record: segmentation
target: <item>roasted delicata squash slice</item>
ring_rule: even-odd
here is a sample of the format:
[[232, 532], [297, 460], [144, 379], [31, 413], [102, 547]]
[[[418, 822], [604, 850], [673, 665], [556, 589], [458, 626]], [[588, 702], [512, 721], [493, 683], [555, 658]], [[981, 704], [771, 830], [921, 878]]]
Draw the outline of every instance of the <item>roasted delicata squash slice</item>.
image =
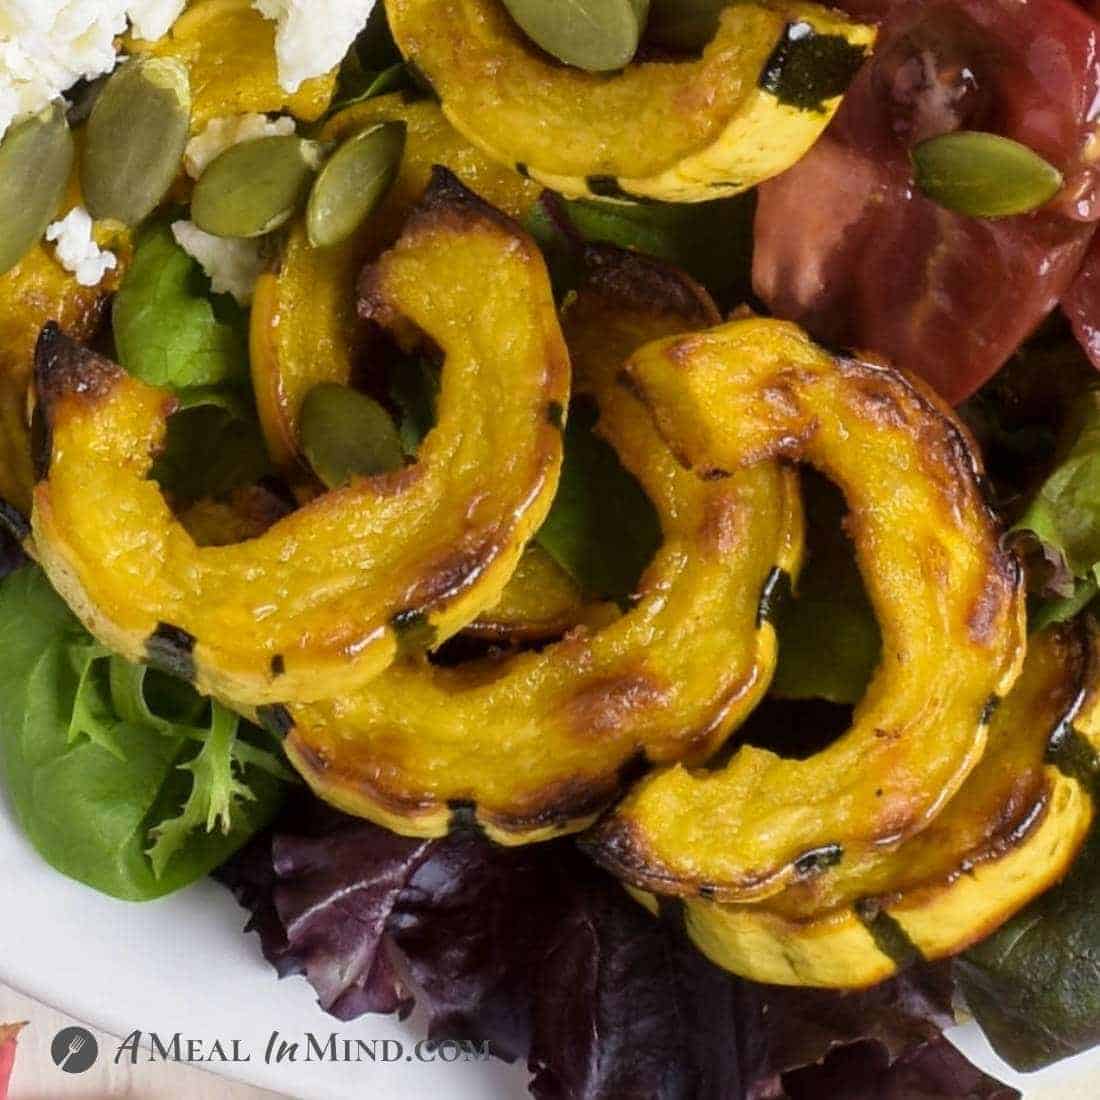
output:
[[921, 384], [885, 366], [826, 353], [789, 323], [749, 318], [701, 334], [650, 344], [627, 363], [626, 378], [653, 413], [662, 435], [690, 468], [709, 479], [779, 458], [807, 461], [839, 485], [850, 511], [846, 523], [882, 634], [882, 661], [845, 735], [807, 760], [782, 759], [764, 750], [742, 745], [723, 769], [705, 774], [674, 766], [643, 780], [594, 835], [590, 847], [600, 861], [634, 886], [668, 894], [744, 902], [774, 895], [793, 882], [843, 866], [847, 874], [927, 828], [982, 757], [991, 716], [1017, 677], [1025, 649], [1024, 608], [1018, 562], [1001, 546], [997, 522], [983, 500], [977, 459], [964, 430], [947, 407]]
[[401, 648], [421, 648], [447, 638], [495, 603], [554, 495], [561, 458], [561, 411], [568, 401], [569, 365], [542, 256], [518, 225], [481, 202], [441, 169], [396, 246], [364, 275], [364, 311], [378, 323], [431, 341], [444, 355], [438, 424], [425, 440], [413, 465], [324, 494], [245, 544], [199, 548], [172, 514], [156, 483], [147, 480], [153, 453], [161, 445], [174, 400], [48, 328], [38, 343], [36, 379], [41, 444], [32, 523], [42, 562], [51, 580], [95, 636], [129, 660], [150, 660], [192, 678], [200, 690], [242, 705], [346, 695], [388, 666]]
[[130, 44], [133, 51], [180, 59], [188, 68], [192, 95], [192, 131], [198, 134], [211, 119], [245, 113], [287, 112], [304, 121], [315, 121], [327, 110], [336, 87], [336, 71], [304, 82], [296, 92], [288, 92], [279, 85], [275, 47], [275, 24], [264, 18], [249, 0], [197, 0], [189, 5], [165, 37], [154, 42], [135, 40]]
[[684, 901], [686, 927], [696, 943], [715, 963], [757, 981], [831, 987], [867, 986], [889, 977], [901, 966], [918, 959], [934, 960], [955, 954], [977, 942], [1064, 876], [1083, 842], [1094, 815], [1092, 775], [1100, 746], [1100, 713], [1095, 644], [1081, 627], [1050, 629], [1031, 640], [1022, 676], [991, 721], [987, 752], [950, 803], [928, 828], [896, 850], [871, 859], [853, 875], [840, 863], [833, 874], [795, 884], [778, 897], [759, 904], [726, 906], [696, 898]]
[[527, 40], [499, 0], [385, 0], [391, 29], [406, 59], [417, 67], [439, 95], [445, 115], [461, 133], [493, 158], [569, 197], [654, 199], [691, 203], [739, 193], [785, 170], [807, 151], [830, 121], [849, 82], [874, 40], [874, 30], [817, 5], [796, 3], [774, 8], [752, 3], [733, 4], [722, 13], [717, 32], [699, 59], [635, 62], [615, 74], [595, 74], [558, 64]]
[[767, 612], [776, 581], [797, 569], [801, 551], [801, 512], [795, 472], [767, 462], [719, 482], [704, 483], [679, 466], [635, 397], [615, 381], [625, 357], [649, 338], [715, 323], [714, 306], [684, 275], [629, 253], [593, 251], [590, 275], [564, 319], [577, 389], [598, 401], [598, 429], [648, 493], [661, 519], [664, 541], [643, 577], [633, 606], [602, 629], [579, 629], [541, 650], [443, 668], [418, 660], [399, 661], [367, 688], [337, 702], [287, 707], [283, 714], [287, 754], [320, 797], [407, 835], [441, 836], [454, 824], [478, 823], [497, 841], [514, 845], [582, 828], [619, 792], [624, 770], [643, 760], [705, 759], [755, 703], [775, 667], [776, 637]]
[[[100, 245], [114, 249], [119, 265], [96, 287], [83, 286], [56, 261], [53, 247], [40, 241], [16, 265], [0, 278], [0, 498], [29, 515], [33, 482], [29, 437], [28, 390], [33, 372], [35, 345], [43, 325], [52, 320], [79, 341], [92, 339], [102, 323], [104, 311], [128, 258], [129, 246], [125, 231], [98, 226], [95, 234]], [[74, 177], [65, 206], [67, 211], [82, 200]]]
[[406, 125], [405, 151], [397, 177], [385, 200], [353, 238], [343, 244], [321, 249], [311, 247], [302, 222], [291, 229], [276, 270], [261, 276], [257, 285], [251, 317], [252, 375], [261, 423], [273, 458], [293, 474], [299, 455], [298, 416], [307, 392], [321, 382], [347, 383], [352, 373], [357, 348], [363, 344], [362, 322], [356, 315], [355, 282], [361, 267], [391, 245], [428, 182], [434, 164], [446, 166], [483, 199], [510, 216], [520, 218], [538, 197], [539, 187], [498, 166], [473, 147], [448, 124], [435, 102], [427, 101], [405, 102], [400, 95], [387, 95], [347, 108], [326, 122], [319, 137], [326, 141], [341, 141], [379, 122], [396, 121]]

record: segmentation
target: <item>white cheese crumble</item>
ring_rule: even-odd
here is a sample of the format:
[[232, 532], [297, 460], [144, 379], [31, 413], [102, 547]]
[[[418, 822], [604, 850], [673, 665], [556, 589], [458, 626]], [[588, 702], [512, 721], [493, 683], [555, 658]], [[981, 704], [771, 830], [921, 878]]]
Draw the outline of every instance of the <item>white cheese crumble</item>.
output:
[[293, 134], [297, 125], [292, 117], [284, 116], [271, 121], [264, 114], [251, 113], [212, 119], [203, 130], [188, 142], [184, 155], [184, 166], [189, 176], [197, 180], [209, 164], [226, 149], [245, 141], [267, 136], [283, 136]]
[[74, 274], [81, 285], [91, 287], [98, 285], [107, 271], [115, 269], [117, 265], [117, 258], [112, 252], [100, 249], [92, 237], [93, 222], [88, 212], [80, 205], [72, 209], [64, 218], [49, 225], [46, 231], [46, 240], [56, 243], [56, 257], [63, 267]]
[[289, 92], [296, 92], [303, 81], [324, 74], [339, 64], [365, 24], [376, 0], [253, 0], [253, 6], [267, 18], [277, 21], [276, 51], [280, 84]]
[[189, 221], [175, 221], [171, 227], [176, 242], [199, 264], [210, 279], [214, 293], [229, 293], [243, 306], [248, 306], [251, 302], [256, 281], [263, 270], [263, 242], [256, 239], [222, 238], [206, 233]]
[[135, 38], [151, 41], [165, 36], [186, 5], [186, 0], [130, 0], [127, 11]]
[[114, 38], [125, 30], [129, 17], [140, 37], [155, 38], [164, 35], [183, 8], [185, 0], [0, 0], [0, 138], [15, 118], [40, 111], [80, 79], [91, 79], [113, 70], [117, 60]]

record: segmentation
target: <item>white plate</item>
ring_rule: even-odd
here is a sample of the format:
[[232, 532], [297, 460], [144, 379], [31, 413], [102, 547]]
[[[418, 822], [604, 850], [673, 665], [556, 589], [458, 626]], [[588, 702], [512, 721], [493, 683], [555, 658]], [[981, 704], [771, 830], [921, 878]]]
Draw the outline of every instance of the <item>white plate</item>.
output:
[[[404, 1025], [388, 1017], [368, 1016], [344, 1025], [321, 1012], [305, 979], [290, 978], [280, 982], [260, 954], [257, 936], [240, 934], [245, 915], [225, 888], [207, 881], [160, 902], [137, 904], [115, 901], [67, 879], [45, 864], [20, 835], [5, 801], [0, 803], [0, 981], [113, 1035], [156, 1032], [164, 1039], [178, 1032], [205, 1044], [238, 1039], [254, 1060], [244, 1064], [206, 1064], [205, 1069], [305, 1100], [361, 1100], [365, 1096], [414, 1100], [524, 1100], [527, 1072], [498, 1062], [445, 1064], [403, 1060], [389, 1063], [265, 1063], [262, 1055], [273, 1030], [290, 1040], [311, 1032], [324, 1042], [331, 1033], [353, 1040], [398, 1040], [408, 1058], [425, 1029], [416, 1014]], [[1071, 1059], [1041, 1073], [1025, 1077], [1014, 1073], [994, 1055], [975, 1025], [955, 1029], [950, 1036], [978, 1065], [1021, 1090], [1025, 1100], [1085, 1100], [1099, 1093], [1100, 1050]]]

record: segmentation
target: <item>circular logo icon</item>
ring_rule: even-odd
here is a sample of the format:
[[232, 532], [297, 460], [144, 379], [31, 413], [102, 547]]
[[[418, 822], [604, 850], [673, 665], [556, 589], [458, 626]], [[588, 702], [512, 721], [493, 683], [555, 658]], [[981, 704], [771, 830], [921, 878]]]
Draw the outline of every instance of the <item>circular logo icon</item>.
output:
[[51, 1046], [51, 1055], [54, 1062], [63, 1072], [74, 1074], [83, 1073], [92, 1067], [98, 1057], [98, 1044], [93, 1034], [84, 1028], [77, 1026], [72, 1026], [63, 1029], [56, 1034]]

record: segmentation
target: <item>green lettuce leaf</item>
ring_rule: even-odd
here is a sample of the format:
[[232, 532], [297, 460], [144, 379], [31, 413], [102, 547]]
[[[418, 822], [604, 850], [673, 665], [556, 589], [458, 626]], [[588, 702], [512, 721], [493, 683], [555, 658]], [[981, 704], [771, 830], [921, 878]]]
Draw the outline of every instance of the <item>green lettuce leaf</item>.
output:
[[1076, 423], [1071, 431], [1072, 445], [1061, 462], [1045, 481], [1016, 525], [1014, 530], [1031, 532], [1062, 563], [1074, 578], [1097, 577], [1097, 568], [1100, 563], [1100, 391], [1093, 390], [1084, 395], [1076, 405]]
[[278, 753], [265, 743], [266, 734], [247, 726], [238, 733], [236, 719], [196, 695], [189, 687], [107, 655], [82, 627], [37, 568], [27, 566], [0, 582], [0, 764], [10, 800], [24, 833], [46, 861], [61, 872], [107, 894], [129, 900], [144, 900], [168, 894], [209, 873], [270, 820], [280, 803], [287, 770]]
[[662, 541], [661, 528], [655, 509], [636, 479], [622, 466], [614, 449], [595, 432], [596, 408], [588, 402], [574, 402], [565, 431], [565, 447], [559, 487], [546, 520], [534, 540], [564, 568], [589, 596], [626, 602], [636, 590], [638, 580]]
[[842, 528], [846, 508], [842, 495], [833, 485], [811, 471], [803, 471], [802, 478], [807, 527], [805, 564], [797, 588], [797, 597], [778, 609], [779, 658], [771, 693], [789, 699], [821, 698], [835, 703], [850, 704], [858, 701], [878, 664], [881, 652], [881, 634], [854, 558], [854, 547]]
[[158, 222], [145, 229], [138, 238], [131, 264], [123, 278], [114, 302], [112, 320], [118, 361], [131, 374], [152, 385], [183, 392], [198, 387], [248, 386], [249, 376], [247, 316], [228, 295], [212, 295], [209, 283], [200, 266], [176, 242], [167, 222]]
[[1094, 827], [1088, 842], [1064, 882], [1034, 902], [990, 937], [958, 959], [957, 972], [965, 999], [997, 1053], [1018, 1071], [1030, 1072], [1100, 1044], [1100, 865], [1100, 828]]
[[187, 406], [169, 419], [165, 447], [154, 463], [151, 475], [163, 488], [181, 498], [189, 500], [222, 496], [241, 486], [251, 485], [274, 472], [257, 418], [251, 410], [240, 401], [226, 403], [220, 399], [215, 403], [204, 389], [201, 402]]

